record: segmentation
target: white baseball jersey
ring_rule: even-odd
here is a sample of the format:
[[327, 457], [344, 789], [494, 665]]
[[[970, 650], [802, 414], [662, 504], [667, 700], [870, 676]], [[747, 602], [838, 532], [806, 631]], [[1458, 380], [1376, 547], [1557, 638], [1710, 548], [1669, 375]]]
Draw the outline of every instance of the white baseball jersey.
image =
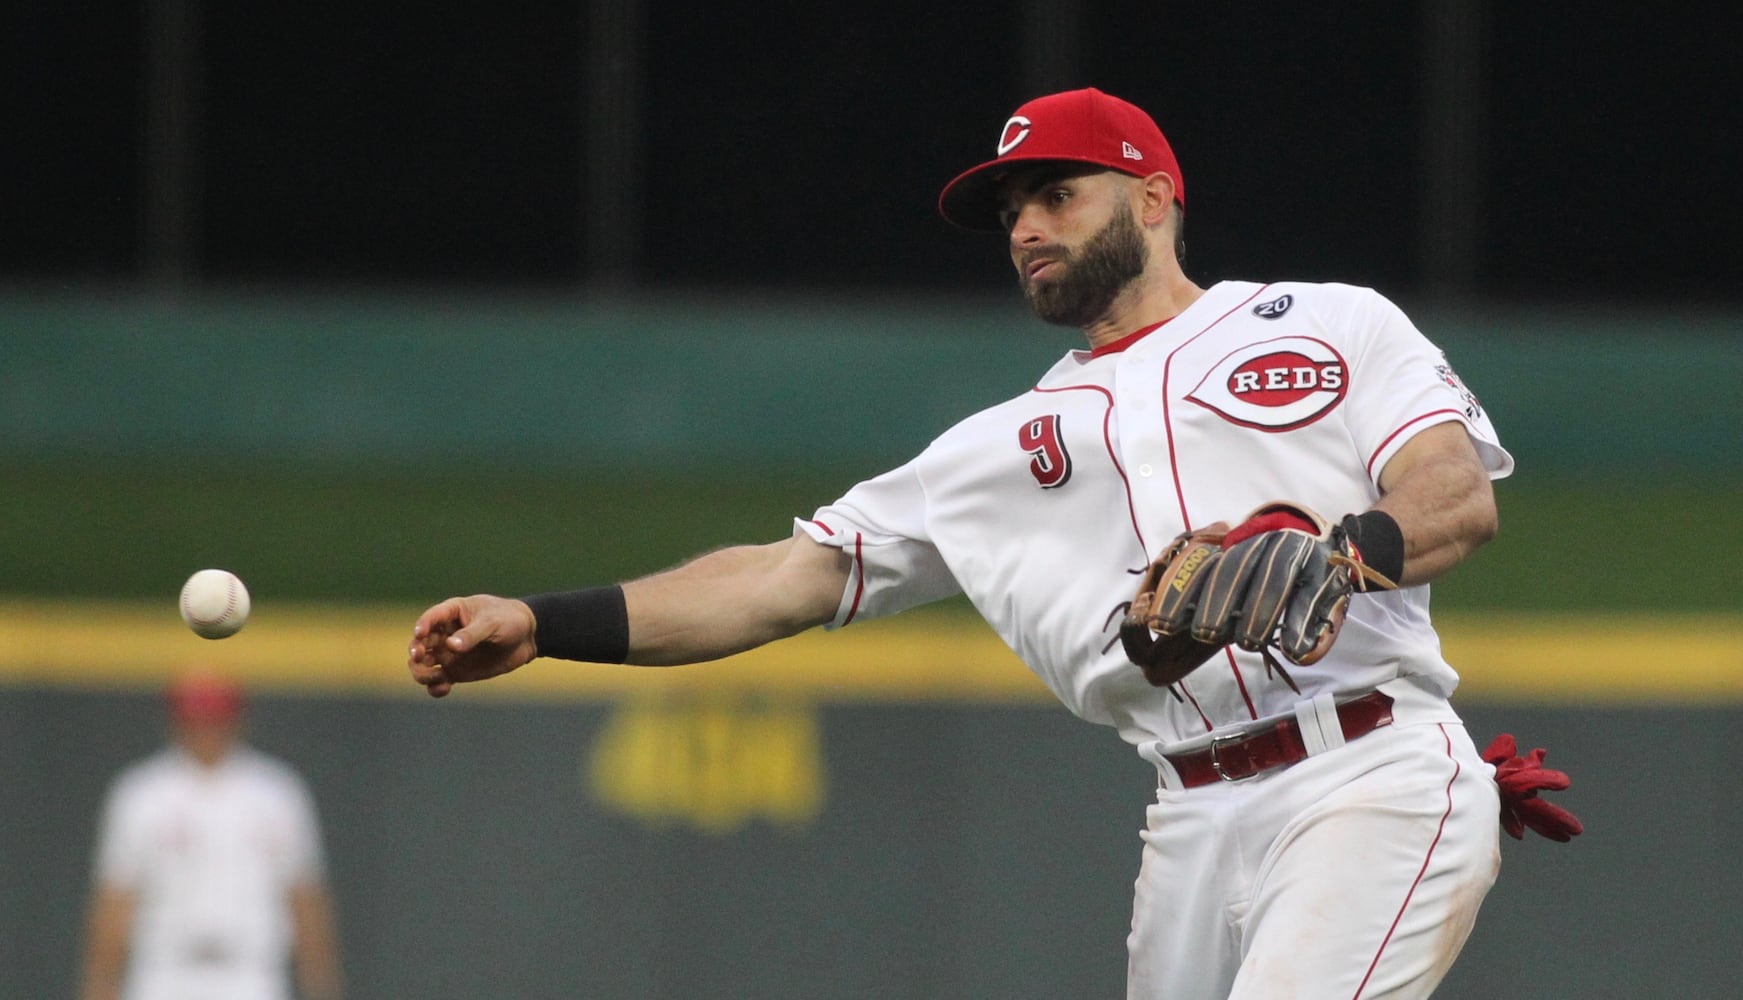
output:
[[287, 894], [292, 887], [322, 880], [324, 864], [313, 801], [301, 779], [286, 764], [247, 748], [238, 748], [216, 767], [207, 768], [179, 748], [171, 748], [129, 767], [117, 778], [108, 796], [98, 841], [95, 876], [100, 885], [133, 890], [136, 904], [124, 996], [130, 1000], [210, 997], [214, 1000], [281, 1000], [290, 996], [286, 967], [292, 934]]
[[1435, 346], [1393, 304], [1371, 289], [1338, 284], [1230, 282], [1217, 283], [1179, 316], [1100, 349], [1067, 353], [1030, 391], [959, 422], [908, 464], [857, 486], [795, 528], [852, 556], [853, 571], [831, 629], [964, 592], [997, 633], [1075, 714], [1114, 727], [1146, 755], [1201, 741], [1213, 730], [1289, 713], [1300, 699], [1384, 689], [1395, 697], [1399, 721], [1457, 721], [1445, 700], [1458, 682], [1429, 621], [1427, 585], [1355, 597], [1339, 640], [1319, 664], [1290, 669], [1303, 694], [1268, 676], [1260, 655], [1228, 648], [1179, 684], [1184, 700], [1149, 685], [1119, 646], [1117, 630], [1146, 562], [1180, 532], [1219, 521], [1236, 522], [1262, 503], [1281, 499], [1303, 504], [1333, 519], [1369, 509], [1379, 496], [1377, 481], [1388, 459], [1416, 433], [1445, 421], [1463, 424], [1494, 479], [1513, 469], [1484, 411]]

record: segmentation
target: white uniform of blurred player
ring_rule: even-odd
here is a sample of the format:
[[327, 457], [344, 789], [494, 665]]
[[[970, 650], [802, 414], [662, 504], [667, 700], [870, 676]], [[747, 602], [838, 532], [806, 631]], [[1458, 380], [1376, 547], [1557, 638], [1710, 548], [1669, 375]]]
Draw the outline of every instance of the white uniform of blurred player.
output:
[[[638, 664], [688, 663], [723, 656], [820, 624], [837, 627], [962, 593], [1073, 713], [1116, 728], [1159, 773], [1158, 802], [1150, 808], [1129, 941], [1129, 995], [1136, 999], [1426, 997], [1451, 966], [1498, 871], [1498, 787], [1447, 700], [1457, 682], [1429, 622], [1427, 585], [1492, 536], [1497, 522], [1489, 480], [1512, 469], [1483, 411], [1440, 354], [1391, 303], [1369, 289], [1332, 284], [1223, 282], [1203, 290], [1183, 275], [1177, 251], [1185, 195], [1168, 142], [1144, 112], [1095, 90], [1047, 95], [1020, 107], [1000, 132], [996, 156], [947, 185], [939, 209], [962, 227], [1006, 232], [1013, 266], [1038, 316], [1085, 331], [1091, 349], [1067, 353], [1029, 392], [963, 420], [907, 465], [859, 485], [797, 525], [789, 541], [718, 550], [675, 569], [621, 585], [514, 600], [484, 595], [443, 600], [420, 616], [408, 655], [412, 677], [434, 695], [517, 668], [535, 655]], [[1258, 655], [1225, 649], [1171, 690], [1151, 686], [1122, 650], [1116, 633], [1145, 564], [1180, 531], [1230, 520], [1277, 499], [1375, 526], [1357, 544], [1390, 549], [1402, 590], [1355, 596], [1342, 635], [1324, 660], [1292, 670], [1300, 694], [1268, 674]]]
[[287, 963], [296, 945], [305, 997], [337, 998], [338, 973], [316, 812], [306, 784], [288, 765], [237, 742], [240, 690], [220, 678], [189, 675], [172, 686], [169, 699], [177, 736], [175, 744], [125, 769], [113, 783], [104, 807], [95, 862], [95, 891], [86, 974], [86, 1000], [113, 995], [119, 978], [123, 1000], [289, 1000], [293, 995]]

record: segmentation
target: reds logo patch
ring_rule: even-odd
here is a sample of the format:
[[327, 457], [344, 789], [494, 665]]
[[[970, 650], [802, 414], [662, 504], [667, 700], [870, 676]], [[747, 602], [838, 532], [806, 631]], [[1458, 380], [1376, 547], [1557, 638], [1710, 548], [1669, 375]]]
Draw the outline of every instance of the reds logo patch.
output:
[[1273, 432], [1295, 429], [1315, 422], [1338, 405], [1347, 394], [1347, 367], [1341, 356], [1327, 343], [1310, 337], [1288, 336], [1241, 347], [1218, 362], [1186, 397], [1238, 425]]
[[1060, 415], [1054, 414], [1033, 419], [1019, 428], [1018, 443], [1031, 457], [1028, 468], [1042, 489], [1052, 489], [1065, 485], [1071, 477], [1072, 462], [1059, 431]]

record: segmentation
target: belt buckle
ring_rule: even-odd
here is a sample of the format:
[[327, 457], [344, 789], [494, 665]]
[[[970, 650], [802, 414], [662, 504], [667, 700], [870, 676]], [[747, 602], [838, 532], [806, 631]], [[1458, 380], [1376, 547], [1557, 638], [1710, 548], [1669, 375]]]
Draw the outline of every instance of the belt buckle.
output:
[[1247, 739], [1249, 734], [1237, 733], [1214, 737], [1209, 748], [1212, 770], [1222, 782], [1237, 782], [1249, 779], [1257, 775], [1259, 771], [1250, 754], [1246, 754], [1244, 763], [1248, 769], [1246, 773], [1234, 774], [1225, 768], [1218, 749], [1242, 743]]

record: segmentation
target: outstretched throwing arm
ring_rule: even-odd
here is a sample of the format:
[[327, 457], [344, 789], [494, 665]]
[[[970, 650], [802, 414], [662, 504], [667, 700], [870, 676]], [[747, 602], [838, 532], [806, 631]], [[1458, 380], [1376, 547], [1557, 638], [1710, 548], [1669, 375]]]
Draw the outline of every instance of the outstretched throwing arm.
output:
[[[628, 621], [628, 646], [623, 662], [642, 665], [672, 665], [707, 661], [739, 653], [832, 620], [850, 575], [851, 562], [843, 552], [800, 535], [779, 542], [719, 549], [669, 570], [623, 584], [623, 602]], [[408, 652], [408, 667], [413, 679], [435, 697], [447, 695], [455, 684], [488, 679], [513, 671], [539, 655], [537, 618], [524, 600], [486, 595], [449, 598], [429, 608], [418, 618]]]

